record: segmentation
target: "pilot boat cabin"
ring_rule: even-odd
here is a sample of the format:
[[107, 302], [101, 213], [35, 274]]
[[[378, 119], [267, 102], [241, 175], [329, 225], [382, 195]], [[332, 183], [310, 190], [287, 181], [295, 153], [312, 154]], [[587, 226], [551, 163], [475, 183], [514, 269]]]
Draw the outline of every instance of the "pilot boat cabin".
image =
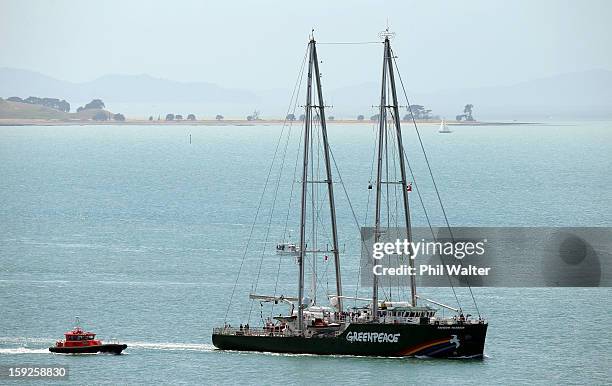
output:
[[86, 332], [78, 326], [72, 330], [65, 333], [65, 340], [56, 342], [56, 347], [73, 347], [94, 346], [101, 345], [101, 341], [95, 339], [96, 333]]

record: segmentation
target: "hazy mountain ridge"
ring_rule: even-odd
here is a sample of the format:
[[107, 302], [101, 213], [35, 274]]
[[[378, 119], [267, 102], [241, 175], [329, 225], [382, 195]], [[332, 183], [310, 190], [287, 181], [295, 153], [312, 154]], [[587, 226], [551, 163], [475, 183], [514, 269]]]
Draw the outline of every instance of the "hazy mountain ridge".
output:
[[[475, 104], [475, 116], [502, 119], [557, 116], [570, 117], [612, 117], [612, 71], [600, 69], [587, 71], [562, 74], [508, 85], [423, 92], [411, 90], [409, 79], [404, 79], [410, 103], [425, 105], [433, 110], [433, 114], [437, 114], [452, 119], [462, 112], [463, 105], [470, 103]], [[349, 101], [356, 106], [360, 106], [365, 113], [370, 112], [380, 92], [380, 87], [375, 81], [330, 91], [327, 99], [338, 108]], [[398, 96], [401, 105], [405, 105], [405, 100], [400, 86], [398, 84]]]
[[[245, 115], [255, 109], [262, 109], [264, 117], [277, 117], [285, 114], [291, 93], [287, 90], [264, 90], [254, 91], [226, 88], [209, 82], [181, 82], [157, 78], [147, 75], [106, 75], [89, 82], [77, 83], [59, 80], [39, 73], [20, 69], [0, 68], [0, 96], [5, 98], [11, 96], [27, 97], [32, 96], [64, 98], [70, 102], [74, 111], [79, 104], [95, 98], [102, 98], [108, 106], [117, 105], [126, 115], [171, 112], [182, 106], [200, 115], [218, 113], [239, 115]], [[452, 119], [461, 112], [467, 102], [475, 105], [474, 113], [477, 119], [515, 119], [557, 117], [576, 117], [607, 118], [612, 117], [612, 71], [601, 69], [563, 74], [522, 82], [512, 85], [434, 91], [430, 92], [415, 92], [410, 89], [410, 79], [404, 79], [411, 103], [425, 105], [436, 114]], [[369, 115], [374, 112], [380, 86], [374, 81], [342, 88], [324, 90], [326, 103], [334, 106], [329, 115], [352, 118], [358, 114]], [[399, 84], [398, 89], [401, 105], [406, 105]], [[151, 111], [153, 104], [158, 111]]]
[[75, 107], [75, 103], [99, 98], [108, 103], [118, 102], [123, 103], [127, 102], [146, 103], [175, 102], [253, 102], [257, 100], [257, 96], [250, 91], [225, 88], [212, 83], [202, 82], [181, 82], [153, 77], [145, 74], [139, 75], [105, 75], [89, 82], [77, 83], [60, 80], [32, 71], [9, 68], [0, 68], [0, 96], [4, 97], [15, 96], [25, 97], [30, 96], [52, 96], [68, 100]]

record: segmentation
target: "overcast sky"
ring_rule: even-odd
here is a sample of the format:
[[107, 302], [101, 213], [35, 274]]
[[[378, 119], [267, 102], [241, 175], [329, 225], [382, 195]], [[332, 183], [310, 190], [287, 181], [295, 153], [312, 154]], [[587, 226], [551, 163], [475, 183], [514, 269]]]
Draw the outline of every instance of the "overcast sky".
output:
[[[411, 87], [418, 91], [508, 84], [562, 73], [600, 68], [612, 70], [612, 1], [466, 1], [286, 1], [212, 1], [192, 0], [154, 1], [140, 0], [100, 1], [0, 0], [0, 66], [33, 70], [62, 79], [77, 82], [91, 80], [105, 74], [142, 74], [182, 81], [209, 81], [223, 86], [251, 89], [292, 88], [304, 53], [310, 28], [314, 28], [318, 42], [373, 41], [389, 21], [390, 29], [397, 34], [393, 44], [403, 72], [411, 74]], [[381, 65], [381, 47], [377, 45], [320, 45], [318, 49], [327, 86], [339, 87], [377, 80]]]

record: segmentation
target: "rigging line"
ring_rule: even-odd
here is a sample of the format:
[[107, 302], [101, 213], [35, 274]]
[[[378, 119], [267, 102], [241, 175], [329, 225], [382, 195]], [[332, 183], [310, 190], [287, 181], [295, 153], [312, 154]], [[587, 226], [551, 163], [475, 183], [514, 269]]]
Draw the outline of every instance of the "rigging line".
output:
[[[294, 100], [292, 95], [293, 108], [292, 113], [295, 119], [295, 113], [297, 109], [298, 101], [299, 96], [304, 73], [305, 64], [308, 53], [308, 48], [304, 55], [303, 61], [301, 67], [299, 76], [294, 87], [294, 94], [297, 90], [297, 92]], [[300, 156], [301, 142], [299, 142], [298, 147], [298, 151], [296, 154], [296, 160], [292, 182], [291, 191], [289, 202], [289, 205], [285, 222], [283, 233], [283, 241], [285, 241], [287, 227], [290, 209], [293, 196], [295, 181], [297, 170], [297, 166]], [[300, 131], [300, 141], [302, 134]]]
[[[328, 244], [333, 244], [329, 237], [330, 232], [328, 232], [326, 227], [322, 220], [321, 213], [326, 202], [328, 202], [324, 194], [323, 200], [321, 198], [317, 207], [316, 223], [320, 225], [322, 229], [322, 233], [326, 239]], [[316, 180], [319, 181], [323, 178], [320, 174], [320, 160], [322, 152], [321, 141], [321, 131], [317, 130], [318, 151], [317, 154], [317, 176]], [[315, 123], [315, 128], [321, 129], [320, 122], [319, 124]], [[320, 189], [320, 184], [316, 184], [318, 189]], [[319, 193], [316, 194], [320, 195]]]
[[329, 286], [329, 280], [327, 267], [330, 265], [326, 265], [326, 268], [324, 273], [325, 277], [326, 284], [325, 291], [325, 298], [329, 299], [329, 293], [330, 295]]
[[[326, 201], [325, 196], [321, 192], [321, 185], [313, 183], [313, 192], [314, 192], [312, 212], [313, 216], [313, 249], [317, 250], [317, 246], [320, 241], [321, 236], [327, 239], [329, 244], [329, 238], [322, 220], [321, 210]], [[313, 126], [316, 128], [316, 180], [319, 181], [322, 179], [321, 172], [321, 155], [322, 151], [321, 140], [321, 127], [322, 129], [320, 112], [315, 109], [315, 122]], [[323, 287], [319, 279], [317, 261], [317, 252], [313, 252], [312, 256], [313, 262], [313, 270], [315, 275], [315, 279], [319, 285], [316, 287], [317, 291], [313, 291], [315, 295], [315, 300], [319, 289]], [[316, 233], [316, 227], [320, 223], [323, 232]], [[313, 135], [313, 152], [314, 150], [314, 137]]]
[[[317, 288], [325, 288], [325, 298], [329, 298], [330, 293], [329, 288], [329, 277], [328, 272], [330, 264], [325, 264], [325, 268], [324, 273], [322, 276], [315, 274], [315, 278], [318, 284], [319, 284]], [[326, 286], [324, 287], [321, 281], [323, 276], [324, 279], [325, 277], [326, 282]]]
[[[389, 129], [388, 124], [388, 120], [385, 120], [383, 126], [383, 147], [382, 147], [385, 159], [385, 163], [382, 167], [385, 168], [384, 174], [385, 182], [389, 182], [388, 151], [388, 133]], [[390, 199], [389, 188], [390, 184], [386, 183], [384, 189], [381, 189], [381, 202], [383, 202], [386, 208], [387, 236], [390, 228], [391, 215], [390, 212]], [[379, 286], [382, 291], [385, 300], [390, 300], [391, 292], [391, 286], [389, 286], [389, 296], [387, 296], [387, 292], [381, 280]], [[384, 228], [382, 215], [383, 209], [381, 203], [381, 229]], [[389, 255], [387, 261], [390, 262], [390, 257]], [[382, 181], [382, 175], [381, 178]]]
[[290, 214], [294, 190], [296, 183], [297, 168], [300, 154], [301, 146], [302, 132], [300, 132], [298, 147], [296, 159], [294, 166], [294, 171], [292, 180], [290, 196], [288, 205], [288, 209], [286, 214], [283, 233], [283, 241], [285, 241], [288, 223], [289, 218]]
[[[325, 235], [327, 232], [316, 235], [316, 225], [320, 223], [322, 224], [321, 209], [325, 201], [325, 197], [321, 192], [322, 188], [320, 184], [315, 184], [314, 188], [316, 189], [316, 197], [315, 204], [317, 200], [321, 203], [316, 208], [313, 204], [313, 229], [316, 239], [314, 245], [316, 250], [317, 243], [320, 242], [321, 235], [329, 240], [329, 238]], [[316, 136], [317, 141], [316, 142], [317, 146], [316, 153], [317, 162], [316, 169], [316, 178], [319, 182], [322, 179], [321, 174], [321, 156], [322, 150], [321, 141], [322, 129], [320, 111], [316, 110], [317, 123], [314, 125], [318, 128]], [[316, 278], [318, 279], [317, 255], [316, 252], [312, 254], [314, 262], [313, 264]], [[323, 288], [320, 282], [316, 289]], [[314, 291], [316, 300], [317, 291]], [[323, 199], [319, 198], [323, 195]]]
[[[384, 229], [382, 212], [383, 213], [382, 203], [383, 201], [386, 207], [387, 233], [388, 236], [388, 232], [390, 223], [389, 192], [389, 184], [387, 183], [384, 189], [381, 189], [381, 205], [380, 210], [381, 214], [380, 219], [380, 228]], [[380, 165], [384, 168], [386, 165], [385, 174], [385, 182], [390, 182], [389, 181], [388, 176], [388, 122], [385, 118], [383, 125], [382, 145], [381, 149], [384, 154], [385, 161], [385, 165]], [[388, 297], [386, 289], [381, 279], [379, 287], [382, 291], [382, 294], [385, 300], [390, 300], [390, 293]], [[371, 119], [378, 116], [378, 120], [383, 119], [379, 110], [379, 113], [371, 117]], [[386, 109], [383, 105], [384, 116], [386, 117]], [[390, 255], [387, 260], [390, 262]], [[381, 172], [381, 182], [383, 177]], [[388, 85], [384, 86], [388, 88]]]
[[[280, 143], [282, 138], [282, 133], [285, 127], [283, 124], [283, 128], [276, 144], [276, 145], [272, 161], [270, 165], [264, 186], [257, 208], [255, 217], [251, 226], [248, 239], [244, 251], [239, 268], [232, 290], [226, 311], [224, 318], [224, 324], [227, 320], [227, 318], [239, 279], [250, 244], [256, 223], [267, 187], [271, 173], [273, 168]], [[295, 93], [295, 87], [294, 90]]]
[[317, 275], [317, 280], [319, 284], [319, 288], [325, 288], [325, 292], [324, 290], [326, 300], [327, 298], [328, 300], [331, 293], [329, 289], [329, 275], [328, 273], [330, 264], [325, 264], [325, 268], [323, 276], [324, 277], [326, 282], [326, 286], [324, 287], [319, 279], [319, 275]]
[[385, 201], [387, 214], [387, 228], [390, 228], [391, 222], [390, 200], [390, 196], [389, 189], [390, 191], [389, 166], [389, 150], [388, 127], [388, 123], [385, 118], [384, 129], [384, 144], [385, 166], [384, 164], [385, 170], [385, 179], [387, 183], [385, 185], [385, 196], [386, 200]]
[[[385, 184], [385, 187], [381, 189], [380, 195], [381, 195], [380, 202], [381, 200], [381, 229], [387, 229], [384, 233], [385, 235], [389, 235], [390, 224], [389, 221], [390, 215], [388, 207], [389, 205], [389, 194], [388, 190], [390, 184]], [[385, 300], [391, 300], [387, 296], [387, 291], [385, 287], [380, 283], [380, 289], [382, 289], [382, 293]], [[383, 203], [387, 208], [387, 212], [386, 216], [382, 216], [383, 210]], [[385, 227], [382, 220], [387, 220], [387, 226]], [[383, 150], [387, 140], [383, 140], [384, 145], [383, 146]], [[385, 182], [388, 182], [388, 178], [385, 177]], [[391, 261], [389, 256], [387, 261]]]
[[[314, 274], [315, 279], [318, 284], [318, 288], [322, 288], [323, 286], [321, 280], [319, 276], [312, 268], [312, 264], [306, 264], [306, 265]], [[326, 264], [326, 268], [324, 272], [324, 277], [327, 277], [328, 267], [329, 269], [329, 264]], [[311, 256], [312, 259], [316, 259], [316, 252], [313, 252]], [[329, 291], [326, 291], [326, 295], [329, 295]], [[306, 259], [305, 263], [308, 263], [308, 259]]]
[[[316, 207], [317, 216], [316, 217], [317, 224], [320, 224], [323, 229], [323, 233], [326, 234], [327, 230], [324, 224], [321, 219], [321, 213], [323, 206], [327, 202], [325, 196]], [[311, 185], [313, 185], [313, 192], [307, 191], [306, 193], [311, 200], [312, 201], [316, 201], [315, 197], [321, 196], [317, 193], [313, 198], [315, 187], [318, 188], [317, 184], [311, 181]], [[317, 181], [320, 181], [321, 179], [319, 167], [319, 160], [321, 156], [320, 149], [317, 153], [317, 178], [311, 177]], [[315, 129], [318, 127], [316, 123], [313, 123], [313, 128]], [[328, 236], [326, 236], [328, 243], [332, 243]], [[320, 142], [320, 133], [316, 132], [319, 136], [318, 139]], [[312, 159], [314, 165], [314, 156], [310, 159]]]
[[[320, 225], [322, 229], [322, 233], [327, 235], [328, 234], [327, 229], [325, 225], [322, 221], [322, 217], [321, 214], [323, 209], [322, 209], [326, 202], [327, 202], [325, 198], [323, 198], [317, 206], [317, 210], [316, 211], [317, 215], [316, 218], [317, 224], [319, 224]], [[313, 194], [309, 189], [307, 192], [308, 199], [313, 200]], [[325, 236], [327, 240], [328, 243], [331, 244], [331, 239], [330, 241], [329, 236]], [[316, 125], [312, 127], [316, 128]], [[300, 147], [301, 149], [301, 144]]]
[[405, 151], [404, 152], [404, 158], [405, 160], [411, 175], [412, 181], [414, 183], [415, 189], [419, 198], [419, 200], [423, 209], [426, 220], [432, 233], [432, 235], [434, 234], [430, 219], [425, 206], [424, 203], [420, 190], [417, 183], [416, 178], [411, 167], [410, 163]]
[[[257, 284], [259, 279], [265, 251], [269, 236], [272, 219], [278, 192], [283, 173], [284, 165], [290, 140], [293, 121], [289, 121], [291, 122], [289, 127], [287, 139], [284, 150], [283, 159], [279, 173], [272, 207], [269, 220], [265, 241], [262, 251], [259, 268], [257, 276]], [[280, 270], [282, 263], [282, 255], [278, 255], [278, 260], [277, 273], [275, 281], [274, 295], [275, 297], [278, 286], [278, 279], [280, 275]], [[289, 213], [287, 213], [285, 224], [285, 228], [283, 232], [283, 243], [286, 233], [286, 229]], [[293, 112], [295, 112], [297, 107], [297, 95], [296, 97]], [[293, 194], [294, 182], [292, 182], [291, 195], [290, 202]], [[274, 303], [270, 310], [270, 315], [271, 317], [274, 309]], [[294, 175], [297, 166], [297, 162], [294, 168]], [[289, 211], [291, 205], [289, 203]], [[251, 303], [251, 311], [252, 307], [253, 303]], [[250, 313], [249, 315], [249, 321], [250, 319]], [[301, 83], [301, 76], [300, 81]]]
[[[317, 235], [315, 231], [316, 224], [318, 224], [323, 228], [323, 232], [326, 234], [325, 224], [321, 221], [321, 211], [325, 201], [321, 200], [321, 205], [315, 205], [318, 197], [318, 185], [313, 182], [311, 182], [312, 187], [307, 193], [311, 201], [313, 224], [312, 242], [315, 246], [315, 247], [311, 256], [312, 264], [308, 264], [308, 256], [305, 260], [305, 266], [310, 268], [313, 279], [318, 286], [317, 288], [324, 288], [324, 287], [319, 276], [316, 272], [316, 252], [313, 252], [316, 247], [316, 241]], [[320, 131], [314, 130], [318, 133], [317, 140], [318, 147], [317, 156], [317, 168], [316, 181], [320, 180], [320, 157], [321, 153], [320, 148]], [[310, 145], [311, 158], [313, 161], [310, 165], [312, 178], [315, 180], [314, 167], [314, 144], [315, 139], [313, 134]], [[315, 118], [321, 116], [317, 113], [312, 122], [312, 128], [315, 129], [320, 128], [320, 122]], [[329, 265], [327, 265], [324, 274], [327, 275]], [[329, 237], [326, 236], [328, 242], [330, 242]], [[316, 297], [316, 293], [312, 294]]]
[[[318, 283], [318, 287], [316, 288], [322, 288], [324, 287], [320, 277], [318, 277], [320, 276], [315, 274], [314, 277], [317, 283]], [[326, 264], [326, 269], [324, 272], [324, 277], [327, 277], [327, 273], [329, 265], [330, 264]], [[330, 292], [325, 290], [326, 296], [329, 295]], [[312, 264], [306, 266], [310, 266], [310, 269], [312, 273]], [[314, 260], [314, 256], [310, 258], [313, 258]], [[307, 263], [307, 258], [306, 261]]]
[[[332, 244], [331, 240], [330, 240], [328, 235], [327, 229], [322, 221], [322, 217], [321, 215], [322, 209], [326, 202], [325, 196], [323, 199], [319, 201], [320, 203], [317, 207], [316, 214], [317, 212], [316, 220], [318, 225], [319, 224], [320, 225], [322, 229], [322, 233], [326, 235], [325, 237], [327, 240], [328, 244]], [[313, 195], [310, 191], [306, 191], [309, 199], [313, 200]], [[314, 123], [313, 128], [314, 128], [318, 127]], [[321, 177], [317, 177], [317, 181], [319, 181]], [[318, 157], [320, 157], [320, 153], [319, 151]], [[311, 184], [315, 185], [314, 183]]]
[[[278, 193], [279, 188], [282, 177], [287, 151], [291, 136], [292, 129], [292, 125], [290, 123], [284, 149], [282, 161], [280, 166], [280, 170], [278, 176], [271, 210], [267, 228], [265, 240], [262, 250], [260, 261], [255, 287], [254, 293], [256, 293], [256, 289], [257, 287], [265, 252], [269, 237], [271, 225]], [[251, 302], [251, 305], [249, 315], [249, 322], [252, 309], [254, 302]], [[281, 259], [283, 257], [279, 255], [279, 266], [278, 270], [280, 270]]]
[[[359, 232], [360, 236], [360, 240], [362, 245], [368, 253], [369, 256], [371, 256], [371, 252], [369, 250], [362, 237], [361, 232], [361, 228], [356, 214], [345, 185], [340, 172], [333, 153], [331, 146], [329, 148], [331, 158], [338, 174], [339, 180], [343, 189], [343, 191], [347, 199], [348, 204], [356, 226]], [[361, 264], [359, 264], [358, 274], [360, 278], [361, 272]], [[383, 295], [387, 295], [384, 287], [383, 286]], [[356, 291], [357, 291], [359, 287], [358, 285]], [[355, 296], [357, 298], [357, 292]], [[359, 277], [357, 281], [359, 282]]]
[[[437, 242], [437, 239], [429, 216], [418, 184], [417, 183], [416, 178], [407, 155], [407, 151], [404, 151], [404, 158], [407, 165], [419, 199], [422, 208], [429, 228], [431, 232], [434, 242]], [[461, 309], [461, 304], [458, 297], [450, 276], [445, 274], [448, 280], [454, 296], [455, 300]], [[443, 258], [441, 255], [441, 261]]]
[[[426, 218], [427, 223], [432, 235], [433, 241], [437, 243], [437, 238], [434, 231], [428, 214], [419, 188], [414, 175], [412, 168], [405, 152], [404, 153], [404, 157], [409, 170], [418, 196]], [[461, 303], [457, 295], [454, 284], [453, 285], [451, 276], [445, 275], [447, 278], [452, 291], [456, 301], [460, 309], [462, 308]], [[440, 258], [443, 264], [445, 264], [444, 258], [441, 253]]]
[[262, 204], [263, 200], [269, 181], [276, 158], [281, 138], [282, 140], [282, 131], [284, 131], [284, 126], [282, 130], [276, 145], [272, 161], [265, 181], [264, 186], [257, 208], [255, 217], [252, 224], [246, 246], [245, 247], [241, 263], [239, 267], [238, 273], [232, 291], [226, 312], [224, 322], [227, 322], [227, 317], [239, 278], [243, 267], [247, 252], [248, 252], [253, 233], [255, 226]]
[[[392, 159], [393, 165], [392, 169], [393, 173], [393, 181], [398, 181], [397, 168], [397, 160], [398, 156], [397, 151], [397, 140], [395, 135], [391, 135], [391, 139]], [[395, 229], [399, 229], [399, 218], [398, 214], [399, 210], [398, 203], [399, 202], [398, 195], [398, 185], [393, 185], [394, 201], [395, 205], [395, 209], [393, 213], [395, 213]], [[401, 299], [401, 293], [400, 277], [396, 274], [396, 283], [397, 293], [398, 299]], [[399, 261], [403, 262], [403, 258], [400, 258]], [[394, 118], [391, 110], [391, 117]]]
[[[311, 255], [312, 265], [306, 264], [307, 267], [311, 267], [311, 272], [314, 276], [314, 279], [318, 285], [317, 289], [324, 287], [321, 281], [320, 275], [317, 274], [316, 265], [317, 254], [316, 249], [316, 243], [313, 233], [313, 251]], [[322, 208], [326, 201], [321, 199], [320, 204], [316, 209], [316, 223], [320, 225], [323, 230], [323, 234], [327, 235], [328, 233], [324, 224], [321, 219], [321, 214]], [[324, 277], [328, 277], [327, 273], [328, 273], [329, 264], [326, 264], [326, 268], [324, 272]], [[310, 198], [315, 201], [313, 193], [308, 192]], [[330, 244], [332, 243], [328, 236], [325, 236]], [[325, 290], [326, 298], [328, 294], [329, 296], [329, 291]], [[312, 206], [314, 211], [315, 206], [314, 201]], [[315, 297], [312, 299], [316, 299], [316, 295]]]
[[[423, 208], [427, 223], [432, 235], [434, 242], [438, 242], [436, 237], [428, 214], [425, 208], [424, 201], [414, 175], [413, 171], [405, 153], [404, 152], [406, 162], [412, 178], [412, 182], [413, 182], [422, 207]], [[459, 308], [462, 308], [454, 286], [452, 282], [451, 276], [445, 275], [447, 277], [454, 296]], [[442, 254], [440, 259], [443, 260]]]
[[[311, 129], [310, 142], [310, 169], [312, 178], [311, 187], [311, 208], [312, 222], [311, 226], [313, 251], [316, 250], [317, 241], [316, 234], [316, 207], [315, 203], [316, 199], [318, 186], [314, 182], [316, 177], [318, 181], [318, 173], [315, 177], [315, 160], [314, 156], [315, 138]], [[316, 278], [316, 253], [312, 252], [311, 256], [312, 262], [312, 273], [314, 286], [310, 290], [313, 295], [313, 299], [310, 301], [316, 302], [316, 285], [317, 287]], [[312, 128], [316, 128], [312, 121], [316, 121], [316, 114], [314, 118], [311, 113], [311, 127]]]
[[[297, 169], [301, 147], [302, 131], [300, 131], [298, 142], [298, 150], [296, 153], [296, 158], [293, 175], [289, 200], [283, 231], [282, 241], [285, 242], [289, 217], [290, 215], [296, 177]], [[303, 78], [305, 65], [308, 54], [308, 49], [306, 49], [303, 59], [298, 78], [294, 86], [294, 90], [289, 104], [293, 103], [293, 110], [290, 105], [287, 111], [291, 110], [294, 117], [297, 109], [301, 86]], [[275, 281], [274, 294], [275, 297], [278, 289], [278, 281], [280, 274], [282, 260], [282, 256], [280, 254]], [[271, 314], [274, 309], [274, 302], [271, 308]], [[294, 123], [291, 120], [291, 125]]]
[[[328, 233], [324, 223], [323, 223], [321, 218], [322, 218], [321, 214], [323, 206], [327, 201], [326, 202], [324, 198], [323, 200], [319, 201], [320, 203], [317, 207], [317, 214], [316, 218], [317, 224], [318, 224], [322, 227], [322, 232], [320, 233], [326, 234]], [[330, 245], [332, 243], [328, 236], [325, 236], [327, 240], [327, 241]], [[307, 192], [309, 198], [313, 197], [312, 196], [312, 192]]]
[[[255, 281], [255, 285], [252, 292], [256, 293], [257, 288], [266, 249], [269, 237], [271, 225], [273, 217], [279, 190], [281, 177], [285, 162], [287, 151], [289, 141], [291, 132], [291, 127], [290, 125], [287, 131], [288, 135], [286, 140], [282, 159], [280, 163], [280, 168], [274, 192], [273, 200], [272, 205], [270, 210], [270, 214], [268, 222], [260, 259], [257, 275]], [[250, 319], [254, 302], [252, 301], [250, 307], [248, 320], [250, 323]], [[281, 131], [281, 137], [283, 134]]]
[[[329, 286], [329, 274], [328, 276], [329, 267], [331, 264], [329, 263], [329, 259], [325, 260], [326, 264], [325, 265], [324, 276], [326, 281], [325, 294], [325, 298], [328, 299], [331, 292], [330, 293]], [[324, 255], [327, 256], [329, 255]]]
[[[397, 151], [397, 141], [394, 135], [391, 135], [391, 139], [392, 163], [393, 181], [398, 181], [397, 168], [398, 170], [397, 164], [397, 160], [398, 156]], [[399, 227], [399, 217], [397, 214], [399, 210], [398, 203], [398, 197], [397, 193], [398, 189], [398, 185], [393, 185], [393, 191], [394, 197], [395, 209], [393, 213], [395, 213], [395, 227]], [[391, 117], [393, 117], [392, 111], [390, 113]]]
[[[374, 124], [372, 128], [373, 130], [373, 134], [375, 139], [373, 142], [372, 159], [370, 176], [369, 181], [369, 186], [371, 186], [373, 175], [376, 154], [377, 137], [375, 127]], [[366, 208], [363, 225], [367, 224], [367, 220], [368, 216], [370, 200], [371, 200], [371, 195], [372, 189], [368, 188], [368, 197], [366, 205]]]
[[[384, 142], [385, 164], [385, 177], [387, 182], [390, 181], [389, 176], [389, 137], [388, 133], [389, 129], [387, 120], [385, 118], [384, 129], [385, 127], [384, 136]], [[385, 201], [387, 212], [387, 233], [390, 228], [391, 223], [390, 196], [390, 185], [391, 184], [387, 183], [385, 187], [386, 192], [385, 195], [386, 199]], [[392, 301], [392, 282], [393, 281], [389, 280], [389, 300]], [[392, 256], [388, 255], [388, 259], [389, 266], [391, 261], [391, 257]], [[386, 118], [386, 112], [385, 115]]]
[[354, 42], [318, 42], [317, 40], [317, 45], [357, 45], [376, 44], [381, 44], [384, 42], [378, 41], [374, 41]]
[[[399, 160], [398, 147], [397, 137], [395, 135], [391, 135], [392, 147], [391, 145], [393, 163], [393, 167], [394, 175], [393, 174], [394, 181], [398, 181], [400, 177], [399, 178], [397, 173], [398, 171], [397, 161]], [[400, 198], [398, 198], [398, 191], [403, 189], [403, 185], [394, 185], [394, 189], [395, 211], [395, 229], [399, 229], [400, 217], [398, 214], [399, 212], [399, 207], [398, 207]], [[399, 276], [396, 276], [396, 282], [398, 297], [400, 300], [402, 297], [402, 295], [408, 298], [408, 292], [406, 286], [401, 285]], [[395, 116], [393, 110], [389, 109], [390, 120], [395, 128]], [[405, 262], [405, 258], [401, 255], [399, 260], [403, 263]], [[391, 90], [388, 91], [391, 93]]]
[[[393, 158], [394, 164], [394, 180], [399, 180], [398, 171], [399, 167], [398, 165], [399, 155], [396, 136], [392, 136], [394, 144], [393, 147], [394, 154]], [[400, 219], [398, 214], [400, 210], [399, 207], [399, 202], [403, 197], [403, 191], [401, 198], [398, 194], [398, 190], [399, 192], [403, 189], [401, 185], [395, 185], [394, 193], [395, 195], [395, 201], [396, 209], [395, 207], [396, 219], [396, 228], [399, 228]], [[401, 299], [401, 292], [403, 288], [404, 294], [408, 299], [408, 295], [405, 286], [400, 286], [400, 278], [401, 277], [397, 276], [398, 295]], [[406, 260], [403, 257], [402, 260]]]
[[[316, 222], [321, 226], [323, 234], [327, 235], [328, 233], [324, 223], [322, 222], [321, 215], [322, 208], [326, 201], [325, 200], [321, 200], [316, 212], [317, 213], [316, 218]], [[318, 288], [323, 288], [323, 286], [320, 278], [316, 271], [312, 270], [315, 274], [315, 279], [318, 284]], [[326, 264], [326, 268], [324, 272], [324, 277], [327, 277], [328, 269], [330, 264]], [[315, 259], [317, 252], [313, 252], [311, 256], [312, 259]], [[331, 241], [328, 236], [326, 236], [328, 244], [331, 244]], [[329, 291], [325, 291], [326, 295], [329, 295]], [[312, 194], [308, 191], [310, 197], [312, 198]], [[316, 250], [316, 243], [312, 243], [315, 245], [314, 249]]]
[[[296, 105], [297, 102], [296, 90], [300, 88], [298, 82], [302, 80], [304, 66], [307, 55], [305, 53], [303, 60], [300, 73], [296, 81], [289, 105], [287, 109], [287, 112], [281, 133], [281, 139], [285, 128], [288, 127], [287, 134], [287, 139], [284, 146], [282, 159], [280, 163], [280, 168], [277, 179], [269, 218], [263, 245], [258, 272], [255, 282], [253, 292], [256, 292], [263, 262], [265, 252], [268, 241], [277, 198], [284, 167], [293, 124], [293, 121], [287, 119], [288, 115], [295, 98]], [[252, 301], [249, 313], [249, 322], [251, 314], [253, 303]], [[286, 125], [288, 121], [290, 125]], [[295, 111], [295, 104], [294, 109]]]
[[[420, 145], [422, 151], [426, 162], [438, 200], [448, 229], [451, 236], [451, 241], [455, 242], [454, 236], [443, 204], [441, 198], [426, 152], [422, 140], [418, 126], [414, 117], [404, 85], [394, 53], [392, 56], [398, 76], [408, 107], [408, 108]], [[480, 319], [481, 315], [479, 309], [470, 284], [469, 279], [466, 275], [466, 282], [473, 302]]]
[[[372, 183], [374, 167], [376, 156], [376, 152], [378, 137], [376, 134], [376, 125], [372, 123], [372, 133], [374, 137], [372, 153], [372, 158], [371, 169], [368, 184], [368, 195], [364, 217], [364, 223], [363, 221], [364, 227], [367, 223], [368, 217], [372, 191]], [[354, 302], [354, 308], [357, 304], [357, 297], [360, 287], [359, 282], [359, 278], [358, 278], [356, 287], [355, 291]], [[360, 276], [360, 270], [359, 273]]]
[[[293, 198], [294, 188], [296, 184], [296, 178], [298, 162], [299, 162], [303, 131], [300, 130], [300, 134], [298, 140], [298, 149], [296, 153], [296, 160], [294, 165], [294, 169], [291, 187], [291, 190], [289, 202], [285, 220], [283, 235], [283, 242], [285, 242], [286, 231], [291, 210], [292, 198]], [[282, 255], [279, 255], [279, 259], [275, 281], [274, 291], [273, 295], [276, 296], [278, 288], [278, 279], [279, 279], [282, 260]], [[272, 313], [274, 309], [274, 303], [272, 303], [271, 312]], [[297, 105], [297, 97], [296, 99], [296, 107]]]
[[[397, 209], [396, 192], [397, 185], [388, 183], [386, 186], [387, 194], [386, 192], [387, 200], [387, 229], [390, 230], [392, 223], [395, 225], [395, 229], [397, 229], [397, 210], [393, 211], [391, 209], [391, 205], [395, 203], [395, 209]], [[391, 176], [395, 170], [390, 167], [389, 158], [391, 158], [391, 162], [393, 162], [395, 158], [395, 153], [393, 137], [390, 132], [389, 120], [385, 124], [387, 128], [385, 133], [386, 139], [386, 151], [385, 149], [386, 157], [386, 177], [387, 181], [397, 181], [395, 177], [391, 180]], [[390, 300], [393, 300], [393, 278], [389, 278], [389, 286]], [[397, 275], [395, 279], [400, 278]], [[390, 255], [389, 257], [389, 263], [390, 261]], [[390, 153], [391, 157], [389, 157]]]
[[[362, 245], [365, 246], [365, 244], [361, 236], [361, 227], [357, 218], [357, 216], [353, 207], [342, 177], [340, 172], [331, 147], [330, 145], [329, 148], [330, 154], [335, 168], [338, 174], [339, 180], [343, 189], [346, 198], [356, 226], [359, 232]], [[361, 272], [361, 264], [359, 264], [359, 276]], [[356, 286], [359, 288], [359, 285]], [[359, 284], [359, 279], [358, 282]]]

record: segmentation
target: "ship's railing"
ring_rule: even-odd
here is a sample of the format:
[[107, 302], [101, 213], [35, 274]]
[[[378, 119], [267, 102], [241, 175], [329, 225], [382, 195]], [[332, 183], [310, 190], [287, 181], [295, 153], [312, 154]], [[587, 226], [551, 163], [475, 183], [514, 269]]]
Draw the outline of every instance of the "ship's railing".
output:
[[430, 320], [430, 324], [448, 325], [475, 324], [483, 324], [487, 321], [484, 319], [467, 318], [463, 319], [454, 317], [450, 318], [434, 318]]
[[213, 334], [224, 335], [249, 336], [286, 336], [285, 330], [281, 330], [277, 327], [263, 328], [256, 328], [248, 327], [250, 328], [223, 327], [213, 328]]
[[[426, 322], [422, 322], [419, 318], [401, 317], [390, 317], [386, 318], [379, 318], [378, 322], [384, 324], [419, 324], [450, 325], [460, 325], [483, 324], [487, 321], [483, 319], [473, 319], [471, 318], [462, 320], [458, 318], [428, 318]], [[368, 324], [372, 321], [368, 319], [359, 319], [355, 318], [351, 319], [347, 318], [345, 322], [357, 324]]]
[[[213, 328], [213, 334], [224, 335], [249, 336], [293, 336], [292, 332], [285, 327], [276, 326], [264, 327], [235, 327], [227, 326], [223, 327]], [[435, 318], [428, 319], [427, 324], [440, 325], [465, 325], [487, 323], [484, 319], [470, 319], [461, 320], [457, 318]], [[381, 319], [378, 321], [387, 324], [401, 323], [404, 324], [420, 324], [419, 318], [405, 318], [411, 320], [399, 320]], [[337, 321], [343, 324], [354, 323], [361, 323], [368, 324], [372, 321], [355, 318], [338, 318]], [[339, 336], [345, 330], [341, 329], [332, 333]]]

